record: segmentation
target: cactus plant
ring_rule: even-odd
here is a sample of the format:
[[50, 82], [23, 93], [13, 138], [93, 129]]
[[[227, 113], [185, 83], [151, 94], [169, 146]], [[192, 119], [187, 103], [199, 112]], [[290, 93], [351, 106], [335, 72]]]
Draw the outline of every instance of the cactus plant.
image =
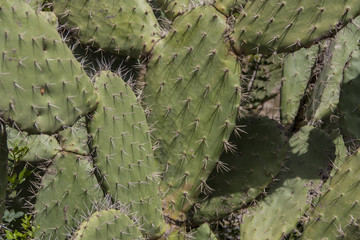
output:
[[[62, 0], [40, 1], [0, 0], [0, 121], [0, 217], [10, 203], [6, 201], [6, 168], [8, 147], [18, 144], [28, 146], [30, 150], [22, 160], [36, 166], [32, 196], [25, 196], [39, 230], [35, 232], [35, 239], [217, 239], [209, 224], [240, 210], [242, 219], [240, 236], [244, 239], [281, 239], [291, 232], [305, 239], [355, 238], [359, 235], [357, 210], [356, 175], [357, 154], [347, 159], [349, 140], [358, 137], [357, 94], [359, 67], [358, 28], [360, 5], [354, 0], [345, 1], [338, 7], [326, 0], [282, 1], [278, 0], [218, 1], [186, 0], [87, 1]], [[99, 52], [102, 59], [98, 62], [109, 62], [108, 53], [123, 60], [124, 64], [137, 63], [136, 75], [125, 82], [120, 72], [111, 72], [110, 66], [85, 70], [89, 51]], [[281, 112], [281, 119], [269, 119], [266, 112], [253, 111], [254, 105], [263, 107], [270, 98], [282, 99], [272, 108]], [[242, 75], [248, 59], [253, 59], [256, 66], [249, 83]], [[107, 208], [96, 208], [103, 201], [110, 203]], [[311, 219], [304, 225], [304, 218]]]

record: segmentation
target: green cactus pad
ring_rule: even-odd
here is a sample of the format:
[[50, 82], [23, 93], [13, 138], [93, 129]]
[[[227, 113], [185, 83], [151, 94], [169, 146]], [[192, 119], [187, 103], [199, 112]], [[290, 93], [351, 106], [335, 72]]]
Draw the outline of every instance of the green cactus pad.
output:
[[360, 17], [355, 19], [353, 24], [349, 24], [346, 28], [342, 29], [331, 42], [326, 58], [329, 58], [324, 61], [324, 67], [318, 78], [311, 96], [310, 99], [311, 104], [309, 104], [307, 111], [307, 121], [315, 122], [325, 118], [334, 112], [339, 101], [340, 90], [343, 79], [344, 69], [346, 66], [349, 59], [354, 51], [359, 49], [358, 42], [360, 39], [360, 32], [359, 28], [360, 21]]
[[200, 209], [196, 211], [192, 221], [199, 223], [206, 221], [209, 222], [219, 219], [229, 214], [242, 207], [262, 193], [267, 185], [272, 182], [278, 173], [285, 158], [288, 145], [284, 129], [274, 120], [263, 117], [248, 117], [237, 122], [241, 126], [245, 126], [239, 136], [234, 132], [229, 141], [235, 143], [238, 150], [234, 153], [223, 153], [219, 159], [231, 169], [227, 172], [219, 173], [215, 171], [210, 175], [208, 183], [210, 188], [214, 190], [206, 200], [200, 203]]
[[209, 224], [205, 223], [203, 224], [195, 230], [194, 234], [191, 237], [196, 240], [217, 240], [216, 236], [214, 234], [211, 230]]
[[359, 107], [358, 94], [360, 87], [360, 51], [358, 50], [352, 53], [352, 55], [347, 68], [345, 69], [343, 82], [341, 86], [340, 98], [339, 99], [338, 109], [342, 116], [340, 119], [340, 125], [345, 135], [349, 137], [360, 138], [360, 111]]
[[128, 217], [123, 213], [120, 210], [110, 209], [95, 212], [86, 220], [82, 223], [71, 239], [72, 240], [92, 240], [101, 239], [108, 240], [112, 239], [131, 240], [140, 240], [144, 239], [140, 231], [137, 227], [135, 223]]
[[160, 30], [152, 9], [146, 0], [120, 0], [116, 1], [110, 0], [99, 0], [95, 1], [81, 0], [54, 0], [54, 11], [58, 17], [60, 22], [64, 24], [69, 28], [74, 28], [78, 30], [78, 34], [81, 42], [87, 44], [109, 51], [123, 55], [138, 58], [142, 53], [146, 53], [150, 51], [156, 41], [160, 38], [159, 35]]
[[360, 159], [359, 152], [348, 158], [342, 167], [340, 167], [334, 176], [329, 179], [329, 187], [323, 191], [310, 219], [309, 223], [306, 225], [301, 239], [308, 240], [313, 240], [324, 239], [328, 240], [349, 239], [359, 239], [360, 228], [359, 230], [360, 208], [359, 202], [360, 188], [358, 187], [359, 181]]
[[243, 223], [241, 226], [241, 240], [253, 240], [280, 239], [291, 231], [296, 225], [299, 219], [309, 207], [309, 203], [312, 201], [310, 190], [318, 191], [322, 181], [321, 176], [318, 174], [327, 167], [327, 163], [332, 159], [328, 157], [334, 155], [335, 147], [327, 133], [321, 130], [306, 125], [289, 140], [290, 149], [289, 158], [285, 166], [285, 170], [276, 177], [280, 181], [270, 187], [269, 191], [263, 199], [254, 207], [248, 208], [243, 217]]
[[85, 155], [89, 155], [90, 153], [89, 147], [88, 145], [89, 141], [88, 136], [86, 123], [85, 118], [83, 118], [79, 120], [71, 127], [69, 127], [64, 130], [59, 132], [58, 134], [60, 142], [61, 147], [64, 151], [71, 152], [76, 154]]
[[7, 166], [8, 158], [7, 137], [4, 123], [0, 123], [0, 225], [2, 222], [2, 218], [5, 207], [6, 194], [8, 179], [7, 180], [8, 175], [8, 171]]
[[36, 239], [67, 239], [69, 236], [69, 229], [75, 228], [80, 224], [76, 221], [80, 220], [82, 215], [92, 208], [95, 200], [99, 201], [102, 198], [103, 194], [94, 175], [94, 169], [91, 162], [88, 157], [77, 155], [70, 153], [59, 153], [52, 162], [51, 166], [47, 170], [45, 175], [42, 179], [41, 186], [36, 196], [35, 213], [34, 226], [40, 225], [40, 229], [36, 233]]
[[234, 46], [239, 53], [250, 54], [268, 54], [284, 52], [292, 52], [302, 47], [308, 47], [322, 38], [328, 37], [330, 33], [334, 32], [347, 24], [349, 20], [353, 19], [360, 14], [360, 6], [357, 0], [349, 0], [339, 5], [335, 5], [333, 1], [321, 0], [286, 1], [280, 0], [249, 0], [246, 4], [239, 17], [237, 17], [237, 21], [234, 27]]
[[7, 136], [8, 134], [7, 144], [9, 149], [13, 149], [14, 146], [19, 148], [23, 147], [27, 147], [28, 151], [21, 159], [21, 161], [31, 162], [51, 160], [60, 152], [61, 148], [58, 142], [54, 136], [50, 136], [45, 134], [35, 135], [30, 135], [24, 132], [19, 131], [10, 127], [7, 127]]
[[235, 57], [227, 48], [224, 35], [226, 27], [226, 18], [211, 6], [205, 6], [196, 8], [176, 18], [173, 25], [173, 30], [162, 40], [155, 47], [145, 75], [146, 85], [143, 95], [149, 116], [148, 118], [149, 124], [154, 126], [155, 130], [152, 134], [157, 142], [159, 149], [156, 153], [165, 171], [161, 187], [162, 191], [165, 195], [166, 214], [173, 218], [181, 221], [185, 219], [185, 212], [189, 210], [200, 192], [200, 185], [205, 181], [212, 170], [216, 165], [224, 147], [228, 150], [232, 147], [227, 141], [233, 129], [240, 99], [240, 66], [237, 62]]
[[293, 122], [299, 110], [300, 103], [307, 87], [317, 56], [319, 52], [319, 45], [315, 45], [308, 49], [302, 49], [294, 53], [287, 56], [284, 61], [283, 74], [283, 83], [281, 89], [281, 120], [282, 124], [287, 125], [291, 125]]
[[36, 12], [21, 0], [1, 0], [0, 19], [0, 51], [2, 55], [0, 62], [0, 118], [8, 122], [14, 122], [18, 129], [32, 133], [54, 133], [64, 126], [70, 126], [81, 116], [86, 114], [91, 110], [96, 107], [97, 97], [87, 76], [71, 52], [54, 27], [50, 25], [43, 15]]
[[95, 79], [95, 84], [100, 96], [100, 102], [96, 111], [89, 121], [88, 125], [89, 133], [92, 137], [91, 149], [95, 151], [96, 156], [95, 163], [99, 169], [105, 180], [104, 183], [106, 189], [112, 196], [115, 200], [130, 206], [130, 211], [135, 213], [139, 219], [139, 223], [145, 232], [153, 236], [161, 235], [165, 229], [165, 223], [162, 216], [161, 202], [158, 190], [159, 186], [158, 181], [158, 164], [153, 155], [151, 140], [149, 136], [149, 128], [146, 121], [145, 114], [130, 86], [125, 83], [119, 76], [110, 72], [101, 72]]

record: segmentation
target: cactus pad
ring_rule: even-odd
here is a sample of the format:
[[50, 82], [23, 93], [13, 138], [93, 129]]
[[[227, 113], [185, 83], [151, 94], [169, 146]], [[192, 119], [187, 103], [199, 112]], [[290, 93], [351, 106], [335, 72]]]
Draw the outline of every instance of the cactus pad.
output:
[[346, 24], [360, 14], [360, 6], [357, 0], [349, 0], [340, 5], [334, 5], [333, 2], [325, 0], [309, 0], [297, 1], [269, 0], [265, 1], [261, 0], [249, 0], [246, 4], [239, 17], [237, 17], [237, 21], [234, 27], [234, 46], [239, 53], [250, 54], [259, 53], [266, 54], [295, 51], [301, 47], [308, 47], [322, 38], [328, 37], [330, 31], [335, 32]]
[[290, 54], [284, 59], [283, 76], [283, 83], [281, 89], [281, 120], [284, 125], [291, 125], [297, 114], [299, 109], [300, 103], [307, 87], [315, 62], [317, 56], [319, 51], [319, 45], [315, 45], [308, 49], [302, 49], [292, 54]]
[[108, 240], [112, 239], [131, 240], [144, 240], [140, 231], [137, 227], [135, 223], [130, 220], [125, 214], [118, 210], [112, 209], [95, 212], [86, 220], [82, 223], [77, 231], [72, 236], [71, 240], [82, 240], [101, 239]]
[[319, 75], [310, 99], [311, 104], [309, 106], [307, 110], [307, 115], [308, 121], [318, 121], [323, 119], [334, 113], [339, 101], [340, 90], [343, 79], [344, 71], [353, 52], [359, 49], [358, 42], [360, 39], [360, 17], [358, 17], [350, 24], [345, 28], [341, 30], [331, 42], [325, 59], [328, 58], [324, 62], [324, 67]]
[[8, 122], [14, 122], [19, 129], [33, 133], [54, 133], [64, 126], [70, 126], [81, 116], [86, 114], [96, 106], [97, 97], [87, 76], [71, 52], [54, 27], [50, 25], [43, 15], [36, 12], [21, 0], [8, 1], [2, 0], [0, 11], [0, 51], [2, 55], [0, 62], [0, 93], [1, 97], [0, 108], [0, 118]]
[[149, 136], [149, 128], [147, 124], [144, 111], [138, 102], [130, 86], [125, 83], [119, 76], [110, 72], [101, 72], [95, 79], [95, 84], [100, 96], [100, 102], [96, 111], [89, 121], [88, 127], [89, 133], [92, 137], [91, 149], [94, 150], [96, 155], [95, 162], [105, 180], [104, 183], [106, 189], [112, 196], [115, 200], [130, 206], [130, 211], [136, 213], [142, 228], [153, 236], [161, 235], [165, 229], [165, 223], [162, 216], [161, 203], [158, 191], [158, 165], [153, 155], [151, 140]]
[[25, 146], [28, 148], [28, 152], [21, 158], [21, 161], [33, 162], [46, 160], [50, 160], [54, 158], [56, 154], [60, 152], [61, 148], [58, 142], [54, 136], [50, 136], [45, 134], [35, 135], [30, 135], [24, 132], [16, 131], [18, 130], [8, 127], [7, 128], [7, 132], [8, 138], [7, 140], [8, 148], [11, 149], [16, 146], [20, 148]]
[[141, 53], [149, 52], [155, 43], [159, 39], [159, 35], [160, 30], [152, 9], [146, 0], [120, 0], [116, 1], [110, 0], [91, 1], [85, 0], [55, 0], [53, 5], [55, 12], [59, 19], [60, 23], [66, 24], [67, 28], [73, 28], [79, 31], [78, 34], [81, 42], [87, 44], [106, 50], [128, 56], [138, 58]]
[[34, 226], [40, 225], [40, 229], [36, 233], [37, 237], [41, 239], [66, 239], [69, 234], [68, 230], [78, 227], [78, 221], [87, 210], [92, 208], [95, 200], [99, 201], [102, 198], [103, 194], [94, 175], [94, 169], [89, 158], [69, 153], [59, 153], [52, 162], [51, 166], [47, 170], [45, 175], [42, 179], [41, 185], [38, 192], [35, 207], [35, 213]]
[[158, 43], [154, 49], [152, 58], [149, 63], [145, 77], [146, 81], [146, 86], [144, 90], [145, 102], [149, 115], [148, 120], [150, 125], [154, 125], [156, 131], [152, 132], [160, 148], [156, 153], [165, 171], [161, 189], [165, 194], [166, 214], [174, 219], [185, 220], [184, 214], [191, 206], [200, 192], [200, 185], [205, 181], [212, 170], [216, 165], [218, 159], [225, 146], [228, 151], [231, 146], [227, 141], [233, 129], [240, 99], [240, 85], [239, 80], [240, 68], [233, 54], [228, 51], [225, 41], [224, 34], [226, 27], [226, 18], [210, 6], [196, 8], [176, 18], [173, 25], [174, 30]]

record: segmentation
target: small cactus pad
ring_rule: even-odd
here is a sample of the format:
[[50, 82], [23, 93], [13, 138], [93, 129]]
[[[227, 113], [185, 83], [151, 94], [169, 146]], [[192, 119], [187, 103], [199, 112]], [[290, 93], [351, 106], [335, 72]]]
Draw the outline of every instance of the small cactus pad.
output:
[[64, 126], [70, 126], [81, 116], [86, 114], [91, 110], [96, 107], [97, 97], [87, 76], [71, 52], [54, 27], [50, 25], [43, 15], [36, 12], [22, 0], [0, 0], [0, 51], [2, 56], [0, 60], [0, 117], [7, 122], [14, 122], [18, 129], [32, 133], [54, 133]]
[[91, 149], [95, 151], [95, 164], [99, 168], [104, 180], [105, 187], [115, 200], [129, 206], [131, 212], [135, 213], [138, 218], [142, 229], [153, 236], [161, 235], [165, 229], [165, 223], [162, 216], [161, 201], [158, 193], [159, 189], [158, 176], [158, 162], [154, 159], [149, 131], [144, 112], [141, 106], [137, 101], [136, 97], [130, 86], [125, 83], [118, 75], [107, 71], [101, 73], [95, 77], [95, 84], [100, 96], [100, 102], [96, 111], [89, 121], [88, 127], [89, 133], [92, 137], [92, 142]]
[[238, 17], [234, 29], [234, 46], [239, 53], [250, 54], [268, 54], [284, 52], [291, 52], [302, 47], [308, 47], [322, 38], [328, 37], [330, 32], [334, 32], [348, 23], [349, 20], [353, 19], [360, 14], [360, 6], [357, 0], [349, 0], [344, 2], [340, 5], [334, 5], [333, 1], [321, 0], [305, 0], [301, 1], [283, 0], [251, 0], [246, 3], [244, 8]]
[[194, 234], [193, 234], [191, 239], [200, 240], [217, 240], [216, 236], [214, 234], [211, 230], [209, 224], [205, 223], [203, 224], [195, 230]]
[[226, 18], [211, 6], [198, 7], [175, 19], [172, 31], [156, 45], [145, 76], [146, 84], [143, 95], [145, 104], [149, 113], [148, 122], [157, 130], [152, 133], [160, 149], [155, 153], [163, 166], [164, 174], [164, 180], [161, 186], [162, 192], [166, 194], [165, 201], [167, 215], [174, 219], [182, 220], [186, 219], [184, 213], [189, 210], [200, 192], [200, 186], [207, 178], [215, 166], [224, 148], [228, 151], [232, 149], [231, 144], [227, 141], [234, 127], [240, 98], [240, 66], [237, 62], [235, 57], [227, 48], [224, 35], [226, 27]]
[[61, 148], [65, 151], [75, 153], [75, 154], [86, 155], [90, 154], [88, 143], [89, 142], [86, 123], [84, 118], [83, 118], [79, 120], [71, 127], [69, 127], [64, 130], [59, 132], [58, 134], [61, 146]]
[[297, 114], [299, 109], [300, 103], [307, 87], [319, 50], [319, 45], [315, 45], [308, 49], [302, 49], [292, 54], [290, 54], [284, 59], [283, 76], [283, 83], [281, 89], [281, 118], [282, 124], [287, 125], [291, 125]]
[[91, 209], [94, 202], [101, 199], [103, 194], [94, 175], [94, 170], [91, 161], [86, 157], [69, 153], [59, 153], [52, 162], [51, 166], [47, 170], [45, 175], [42, 179], [41, 185], [36, 197], [34, 226], [40, 225], [40, 229], [36, 233], [36, 239], [67, 239], [68, 230], [75, 228], [79, 225], [78, 221], [84, 213]]
[[54, 136], [50, 136], [45, 134], [35, 135], [30, 135], [24, 132], [20, 132], [13, 128], [7, 127], [7, 133], [8, 137], [7, 142], [8, 147], [11, 151], [15, 147], [20, 148], [25, 147], [29, 148], [27, 152], [21, 159], [21, 161], [32, 162], [47, 160], [50, 160], [54, 158], [56, 154], [60, 152], [61, 148], [58, 142]]
[[159, 38], [159, 26], [151, 7], [146, 0], [98, 0], [94, 1], [82, 0], [54, 0], [54, 11], [58, 17], [60, 22], [64, 24], [69, 28], [73, 28], [79, 31], [78, 34], [81, 42], [87, 44], [97, 47], [103, 50], [107, 50], [127, 56], [138, 58], [141, 53], [149, 52], [154, 44]]
[[330, 161], [329, 156], [334, 155], [335, 148], [329, 136], [323, 131], [306, 125], [289, 140], [290, 149], [289, 158], [285, 166], [284, 172], [275, 177], [280, 181], [271, 186], [269, 191], [263, 199], [254, 207], [248, 208], [243, 218], [243, 223], [241, 226], [241, 240], [257, 240], [280, 239], [291, 231], [296, 225], [299, 219], [309, 207], [312, 198], [309, 192], [311, 190], [317, 192], [322, 181], [319, 172], [327, 168], [327, 163]]
[[0, 123], [0, 223], [2, 223], [2, 218], [5, 207], [6, 194], [8, 179], [7, 180], [8, 174], [7, 164], [8, 160], [8, 154], [7, 141], [5, 125], [2, 123]]
[[349, 239], [359, 239], [360, 207], [359, 201], [360, 189], [358, 186], [359, 183], [360, 159], [359, 151], [356, 154], [349, 157], [342, 167], [341, 166], [333, 177], [329, 179], [329, 187], [323, 191], [310, 219], [309, 223], [305, 225], [305, 229], [301, 239], [306, 240], [313, 240], [324, 239], [328, 240]]
[[331, 42], [325, 59], [329, 58], [323, 62], [324, 67], [318, 77], [311, 95], [310, 104], [307, 110], [307, 120], [314, 122], [321, 120], [333, 113], [335, 110], [339, 101], [340, 90], [343, 77], [344, 71], [351, 56], [354, 51], [359, 49], [358, 41], [360, 40], [360, 16], [354, 20], [352, 24], [348, 24], [348, 26], [340, 31]]
[[360, 51], [358, 50], [352, 53], [352, 55], [347, 68], [345, 69], [343, 83], [342, 82], [340, 97], [338, 106], [339, 112], [343, 115], [340, 119], [340, 125], [345, 135], [349, 137], [360, 138], [360, 111], [359, 106], [358, 95], [360, 88]]
[[229, 214], [242, 207], [262, 193], [267, 185], [272, 182], [278, 173], [285, 158], [288, 145], [284, 129], [274, 120], [264, 117], [254, 117], [243, 118], [237, 123], [243, 127], [240, 132], [233, 133], [229, 141], [235, 144], [238, 149], [233, 153], [223, 153], [219, 160], [229, 168], [229, 172], [217, 173], [215, 170], [210, 176], [208, 182], [210, 188], [214, 190], [206, 200], [200, 203], [200, 209], [196, 211], [193, 219], [197, 224], [206, 221], [210, 222], [221, 218]]
[[126, 240], [140, 240], [144, 239], [140, 231], [132, 220], [119, 210], [109, 209], [95, 212], [86, 220], [82, 223], [71, 239], [72, 240], [109, 240], [113, 239]]

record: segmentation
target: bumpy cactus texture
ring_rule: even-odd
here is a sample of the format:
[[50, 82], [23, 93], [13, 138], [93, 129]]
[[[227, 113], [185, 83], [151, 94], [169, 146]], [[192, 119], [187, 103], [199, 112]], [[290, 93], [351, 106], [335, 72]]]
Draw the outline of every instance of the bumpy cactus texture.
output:
[[[196, 239], [291, 240], [360, 239], [358, 201], [359, 157], [360, 117], [359, 113], [360, 67], [360, 6], [356, 0], [341, 1], [311, 0], [294, 1], [280, 0], [62, 0], [0, 0], [0, 218], [6, 210], [19, 209], [31, 215], [35, 240], [126, 239]], [[31, 175], [20, 180], [7, 177], [23, 166], [31, 168]], [[0, 240], [15, 226], [4, 220], [0, 226]], [[235, 216], [232, 237], [226, 228], [230, 216]], [[29, 150], [21, 159], [15, 158], [14, 152], [23, 147]], [[17, 202], [26, 202], [26, 206], [17, 206]]]

